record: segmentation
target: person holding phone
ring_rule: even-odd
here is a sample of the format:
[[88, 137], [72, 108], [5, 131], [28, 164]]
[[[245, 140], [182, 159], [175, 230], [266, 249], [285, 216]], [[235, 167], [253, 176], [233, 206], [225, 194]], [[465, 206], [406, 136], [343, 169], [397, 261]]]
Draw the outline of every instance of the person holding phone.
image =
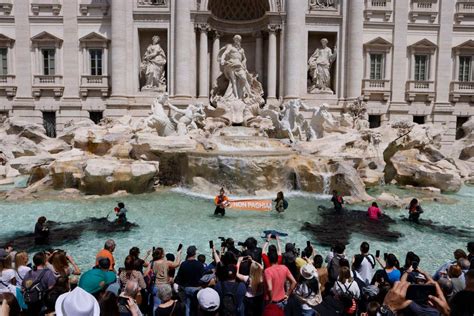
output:
[[214, 198], [214, 202], [216, 206], [214, 213], [214, 215], [219, 215], [224, 216], [225, 214], [225, 208], [229, 206], [230, 203], [228, 198], [225, 194], [225, 192], [224, 188], [221, 188], [220, 191], [219, 195], [218, 195]]
[[[282, 264], [282, 260], [283, 260], [281, 248], [280, 240], [278, 236], [273, 236], [269, 234], [268, 236], [267, 234], [267, 239], [262, 249], [262, 260], [264, 264], [264, 269], [265, 269], [271, 266], [269, 259], [269, 255], [274, 252], [277, 256], [277, 262], [278, 264]], [[277, 245], [278, 246], [272, 245], [270, 245], [271, 240], [272, 238], [276, 239]]]

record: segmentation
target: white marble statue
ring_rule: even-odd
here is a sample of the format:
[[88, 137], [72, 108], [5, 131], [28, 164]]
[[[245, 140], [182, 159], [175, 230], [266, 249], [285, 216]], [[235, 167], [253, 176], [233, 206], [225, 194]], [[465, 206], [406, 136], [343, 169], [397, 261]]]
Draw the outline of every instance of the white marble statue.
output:
[[152, 111], [150, 116], [145, 120], [146, 125], [151, 128], [157, 131], [158, 135], [163, 137], [174, 135], [176, 132], [175, 126], [168, 116], [164, 110], [164, 105], [168, 105], [168, 95], [165, 93], [156, 98], [153, 102], [151, 106]]
[[235, 35], [232, 44], [228, 44], [221, 48], [217, 57], [220, 65], [221, 74], [217, 79], [213, 86], [210, 100], [213, 107], [223, 109], [230, 122], [239, 124], [244, 122], [247, 118], [245, 118], [244, 112], [247, 107], [257, 107], [264, 103], [262, 86], [255, 76], [248, 71], [247, 66], [247, 60], [244, 49], [241, 46], [241, 35]]
[[323, 9], [329, 8], [333, 7], [334, 8], [337, 0], [309, 0], [308, 5], [309, 3], [310, 10]]
[[175, 113], [169, 116], [171, 120], [176, 126], [177, 135], [182, 136], [187, 135], [190, 130], [194, 130], [199, 128], [198, 124], [202, 125], [203, 120], [205, 119], [204, 106], [202, 103], [198, 103], [195, 105], [191, 104], [190, 103], [186, 109], [180, 109], [172, 105], [173, 104], [168, 104], [169, 108]]
[[334, 53], [327, 45], [329, 41], [325, 38], [321, 39], [322, 48], [317, 48], [309, 59], [308, 62], [308, 69], [311, 80], [308, 86], [308, 93], [323, 93], [334, 94], [330, 87], [331, 83], [330, 70], [332, 63], [335, 61], [337, 48], [334, 46]]
[[300, 109], [309, 110], [309, 109], [300, 99], [291, 100], [283, 105], [282, 110], [278, 111], [273, 109], [263, 109], [260, 116], [269, 118], [272, 120], [274, 128], [274, 136], [278, 138], [289, 138], [291, 143], [295, 143], [297, 137], [301, 140], [303, 140], [303, 132], [306, 126], [307, 127], [304, 116], [300, 113]]
[[369, 128], [369, 119], [367, 109], [367, 105], [362, 96], [361, 96], [352, 102], [348, 104], [347, 109], [353, 120], [353, 125], [352, 127], [358, 130], [365, 129]]
[[155, 89], [161, 92], [166, 91], [165, 65], [166, 63], [166, 55], [164, 51], [159, 44], [160, 40], [159, 36], [155, 35], [152, 39], [152, 43], [148, 46], [142, 59], [140, 68], [142, 77], [145, 83], [142, 89]]

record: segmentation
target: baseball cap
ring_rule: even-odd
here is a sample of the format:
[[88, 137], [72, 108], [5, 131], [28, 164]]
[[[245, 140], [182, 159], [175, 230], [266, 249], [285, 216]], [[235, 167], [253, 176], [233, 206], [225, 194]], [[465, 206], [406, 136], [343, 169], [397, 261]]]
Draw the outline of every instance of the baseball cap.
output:
[[219, 308], [220, 304], [220, 300], [219, 295], [214, 289], [210, 288], [204, 288], [206, 289], [202, 289], [197, 293], [197, 297], [199, 304], [200, 308], [205, 311], [215, 311]]

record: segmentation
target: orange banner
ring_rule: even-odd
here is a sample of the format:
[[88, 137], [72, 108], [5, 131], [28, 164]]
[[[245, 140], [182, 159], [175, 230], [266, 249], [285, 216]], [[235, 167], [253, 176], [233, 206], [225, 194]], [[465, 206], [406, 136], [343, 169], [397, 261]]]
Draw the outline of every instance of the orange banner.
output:
[[272, 209], [272, 200], [230, 200], [228, 208], [239, 210], [243, 210], [258, 211], [264, 212], [271, 211]]

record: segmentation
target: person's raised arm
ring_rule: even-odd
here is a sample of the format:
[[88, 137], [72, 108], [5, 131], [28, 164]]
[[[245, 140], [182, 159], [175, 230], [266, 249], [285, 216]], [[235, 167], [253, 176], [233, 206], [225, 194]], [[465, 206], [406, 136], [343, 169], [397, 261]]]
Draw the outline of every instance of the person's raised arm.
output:
[[182, 110], [178, 108], [170, 103], [168, 103], [168, 107], [174, 111], [181, 114], [185, 114], [186, 112], [186, 110]]
[[239, 272], [240, 270], [240, 266], [242, 262], [244, 257], [239, 257], [237, 263], [236, 267], [237, 271], [236, 276], [240, 281], [245, 282], [247, 281], [248, 278], [249, 277], [244, 275]]
[[212, 251], [213, 257], [217, 267], [218, 262], [219, 264], [221, 260], [220, 261], [220, 257], [215, 248], [215, 246], [213, 246]]
[[81, 274], [81, 270], [80, 269], [77, 265], [72, 257], [73, 256], [67, 255], [66, 257], [67, 259], [71, 264], [73, 268], [73, 272], [71, 272], [75, 275], [79, 275]]
[[391, 290], [387, 294], [384, 299], [383, 305], [387, 306], [395, 314], [400, 311], [404, 309], [409, 306], [412, 301], [406, 299], [406, 293], [410, 283], [406, 282], [395, 282], [395, 284]]
[[181, 262], [182, 250], [181, 250], [177, 252], [177, 255], [174, 262], [170, 262], [169, 265], [170, 268], [176, 268], [180, 266]]
[[385, 268], [386, 264], [386, 263], [382, 258], [378, 257], [376, 257], [376, 260], [383, 269]]
[[277, 252], [278, 256], [281, 256], [282, 254], [281, 248], [280, 239], [278, 235], [274, 236], [276, 237], [277, 245]]
[[262, 254], [266, 254], [265, 255], [267, 254], [267, 249], [269, 245], [269, 240], [271, 235], [267, 235], [267, 237], [266, 241], [263, 246], [262, 249]]

